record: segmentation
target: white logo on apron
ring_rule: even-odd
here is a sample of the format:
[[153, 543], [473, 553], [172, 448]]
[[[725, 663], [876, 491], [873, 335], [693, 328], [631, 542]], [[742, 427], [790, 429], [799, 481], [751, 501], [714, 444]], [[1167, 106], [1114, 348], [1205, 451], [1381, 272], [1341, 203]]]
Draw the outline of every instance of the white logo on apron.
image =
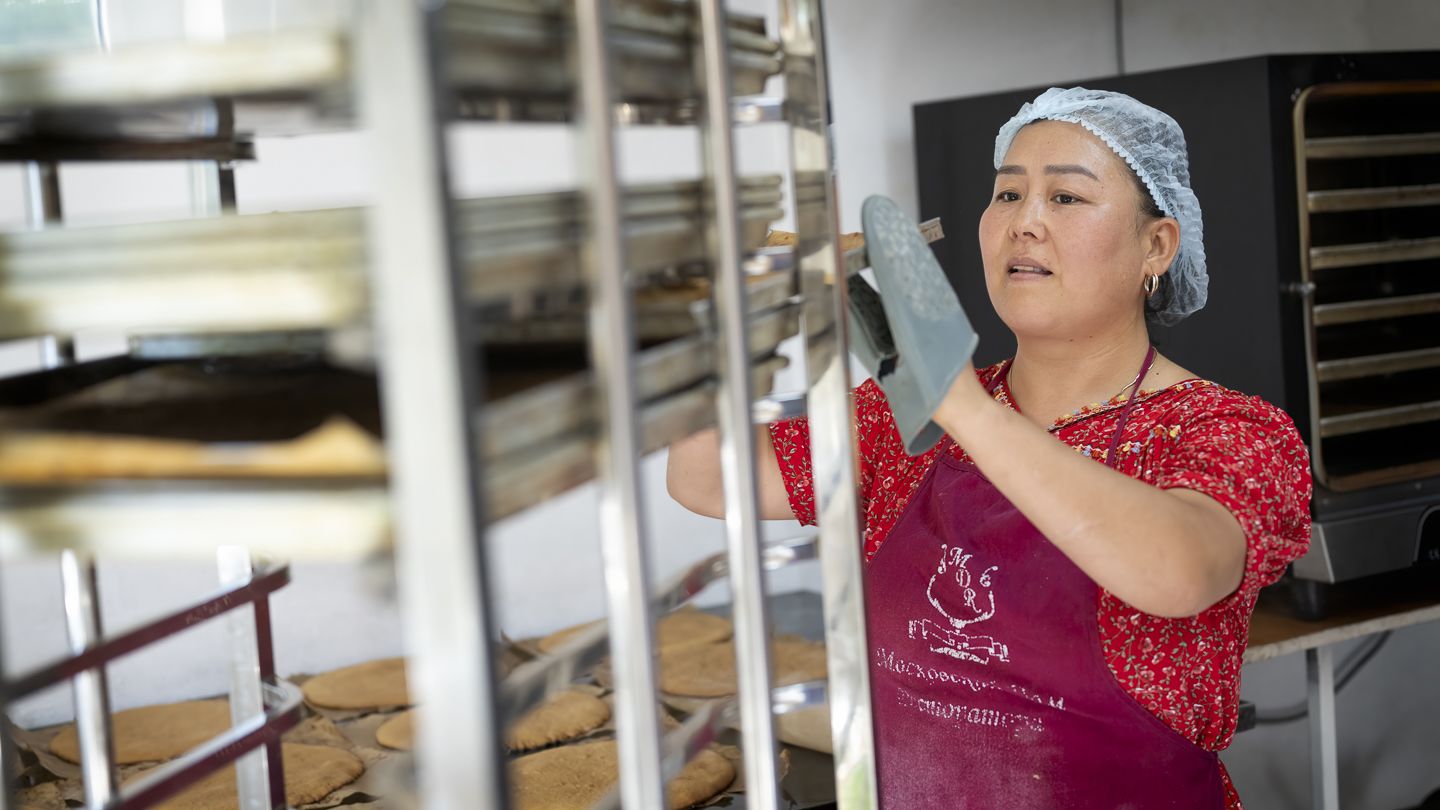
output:
[[926, 642], [932, 652], [981, 664], [989, 664], [992, 658], [1004, 662], [1009, 662], [1008, 646], [991, 637], [960, 632], [969, 626], [993, 618], [996, 610], [991, 575], [998, 571], [998, 566], [989, 566], [976, 577], [967, 567], [973, 556], [965, 553], [963, 549], [942, 544], [940, 562], [927, 587], [927, 600], [948, 622], [949, 628], [927, 619], [908, 621], [909, 638]]

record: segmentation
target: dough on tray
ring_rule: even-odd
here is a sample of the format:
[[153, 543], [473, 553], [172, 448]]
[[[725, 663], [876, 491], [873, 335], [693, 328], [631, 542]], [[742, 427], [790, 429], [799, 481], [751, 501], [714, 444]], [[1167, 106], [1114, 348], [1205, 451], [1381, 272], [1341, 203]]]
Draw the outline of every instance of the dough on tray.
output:
[[[313, 803], [355, 780], [365, 771], [365, 766], [357, 756], [341, 749], [332, 747], [286, 743], [282, 747], [287, 803], [293, 807]], [[228, 810], [239, 806], [235, 766], [232, 764], [213, 773], [179, 795], [156, 806], [156, 810]], [[136, 774], [125, 782], [130, 783], [149, 774], [149, 769]]]
[[[733, 634], [733, 625], [729, 619], [692, 609], [682, 609], [661, 618], [657, 623], [657, 642], [660, 648], [698, 643], [708, 643], [728, 640]], [[576, 635], [598, 623], [592, 622], [557, 631], [541, 639], [538, 643], [539, 650], [548, 654]]]
[[[506, 746], [513, 751], [528, 751], [576, 739], [604, 725], [612, 717], [609, 705], [598, 697], [578, 691], [563, 691], [552, 696], [517, 721], [506, 733]], [[414, 710], [408, 710], [397, 715], [380, 726], [376, 732], [376, 740], [384, 747], [400, 750], [412, 750], [414, 746]]]
[[414, 749], [414, 709], [402, 712], [385, 722], [376, 729], [376, 740], [380, 745], [391, 749], [408, 751]]
[[553, 695], [519, 719], [506, 733], [506, 744], [512, 751], [526, 751], [574, 739], [604, 725], [611, 717], [611, 707], [602, 699], [577, 691], [565, 691]]
[[[231, 726], [229, 705], [225, 698], [147, 706], [118, 712], [112, 716], [112, 730], [117, 764], [121, 765], [169, 760], [222, 733]], [[50, 742], [51, 753], [69, 762], [79, 763], [78, 729], [72, 724], [63, 728]]]
[[398, 657], [371, 661], [335, 670], [310, 678], [302, 686], [305, 697], [310, 703], [323, 708], [342, 710], [361, 710], [410, 705], [406, 679], [404, 658]]
[[[613, 741], [601, 741], [559, 747], [522, 757], [511, 762], [511, 786], [516, 810], [586, 810], [602, 799], [618, 780], [617, 744]], [[689, 763], [668, 787], [669, 808], [686, 808], [709, 799], [726, 789], [734, 780], [735, 770], [729, 761], [715, 751], [705, 750]]]
[[[718, 697], [736, 694], [738, 687], [737, 671], [733, 644], [729, 642], [662, 648], [660, 655], [659, 682], [660, 690], [668, 694], [697, 697]], [[772, 642], [773, 685], [781, 686], [826, 678], [826, 647], [821, 643], [794, 637], [779, 637]]]
[[[771, 230], [767, 237], [765, 246], [769, 247], [784, 246], [791, 246], [796, 244], [797, 236], [795, 232]], [[841, 235], [840, 244], [842, 252], [847, 252], [856, 248], [864, 246], [864, 233], [855, 232]]]
[[288, 441], [241, 443], [210, 443], [181, 439], [74, 432], [13, 432], [0, 439], [0, 482], [25, 485], [79, 483], [105, 479], [196, 478], [225, 479], [370, 478], [384, 476], [387, 466], [378, 440], [344, 417], [334, 417], [310, 432]]

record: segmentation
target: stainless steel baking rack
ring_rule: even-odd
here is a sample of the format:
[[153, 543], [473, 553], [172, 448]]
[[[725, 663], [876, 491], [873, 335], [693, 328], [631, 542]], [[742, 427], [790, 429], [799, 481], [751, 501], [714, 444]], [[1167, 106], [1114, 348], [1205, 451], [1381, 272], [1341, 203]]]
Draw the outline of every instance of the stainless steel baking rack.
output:
[[[53, 334], [105, 326], [125, 329], [140, 355], [182, 359], [196, 352], [334, 351], [334, 334], [362, 335], [345, 362], [374, 366], [384, 412], [385, 480], [300, 482], [122, 481], [5, 489], [0, 549], [11, 554], [59, 545], [156, 555], [208, 550], [224, 509], [251, 551], [289, 545], [288, 555], [366, 552], [393, 537], [412, 688], [419, 702], [446, 695], [448, 723], [418, 726], [418, 802], [429, 809], [507, 806], [501, 719], [558, 684], [547, 675], [521, 699], [496, 682], [485, 526], [583, 479], [596, 481], [609, 622], [605, 640], [614, 673], [621, 769], [617, 796], [628, 807], [664, 807], [664, 781], [726, 724], [742, 729], [749, 807], [778, 808], [775, 713], [828, 701], [840, 807], [876, 807], [846, 341], [845, 260], [839, 255], [822, 30], [818, 0], [779, 0], [779, 37], [769, 37], [763, 20], [728, 14], [719, 0], [454, 0], [438, 4], [363, 2], [329, 27], [210, 42], [174, 43], [42, 55], [0, 64], [0, 157], [31, 162], [35, 225], [62, 222], [55, 160], [155, 157], [217, 162], [200, 207], [214, 214], [234, 205], [230, 162], [249, 158], [249, 137], [362, 126], [373, 136], [376, 199], [369, 208], [9, 235], [0, 249], [0, 328], [8, 336]], [[696, 712], [678, 733], [661, 738], [652, 659], [654, 618], [700, 580], [652, 597], [638, 468], [641, 455], [711, 424], [722, 434], [727, 543], [724, 571], [733, 593], [740, 694]], [[803, 401], [810, 420], [820, 535], [813, 545], [823, 576], [829, 683], [771, 689], [764, 572], [782, 559], [760, 543], [755, 494], [754, 416], [791, 410]], [[575, 193], [454, 202], [447, 186], [446, 124], [467, 119], [574, 122], [586, 180]], [[767, 224], [781, 215], [779, 178], [738, 178], [732, 137], [733, 125], [783, 124], [790, 138], [797, 245], [770, 278], [746, 273]], [[616, 127], [644, 123], [697, 124], [704, 144], [704, 177], [693, 183], [622, 189], [615, 160]], [[502, 365], [553, 343], [579, 347], [589, 367], [510, 386]], [[778, 342], [802, 332], [808, 382], [802, 399], [757, 396], [780, 365]], [[285, 505], [358, 518], [329, 534], [284, 544]], [[180, 788], [190, 756], [132, 794], [88, 799], [91, 807], [122, 808]], [[208, 519], [159, 535], [143, 525], [148, 493]], [[240, 769], [242, 794], [284, 801], [258, 769]], [[745, 99], [783, 72], [784, 101]]]
[[[0, 236], [0, 338], [16, 338], [100, 328], [122, 328], [133, 334], [273, 332], [341, 328], [370, 322], [371, 304], [364, 210], [348, 209], [207, 218], [148, 224], [19, 232]], [[579, 253], [585, 221], [577, 192], [465, 200], [456, 205], [467, 299], [500, 319], [485, 337], [494, 340], [548, 323], [560, 339], [583, 338], [583, 312], [563, 311], [553, 318], [516, 318], [511, 312], [530, 313], [544, 294], [573, 296], [582, 284]], [[625, 226], [633, 273], [678, 276], [705, 261], [705, 207], [698, 182], [643, 185], [626, 193]], [[660, 290], [637, 302], [643, 331], [652, 339], [695, 330], [694, 315], [685, 308], [706, 291]], [[742, 182], [741, 201], [746, 245], [759, 247], [769, 223], [780, 217], [781, 177], [758, 177]], [[773, 279], [766, 290], [779, 291], [786, 279]], [[653, 326], [655, 320], [667, 321], [670, 329]]]
[[[57, 159], [54, 141], [100, 141], [126, 153], [190, 146], [189, 159], [203, 159], [203, 144], [195, 142], [194, 121], [223, 107], [232, 131], [266, 136], [352, 128], [362, 116], [360, 94], [353, 84], [368, 7], [359, 2], [335, 5], [336, 13], [322, 25], [234, 36], [222, 42], [194, 41], [123, 45], [101, 52], [65, 51], [27, 56], [0, 62], [0, 142], [16, 144], [12, 156], [27, 160]], [[443, 71], [450, 113], [464, 119], [559, 121], [574, 119], [576, 82], [566, 63], [575, 40], [575, 13], [570, 3], [503, 0], [451, 0], [434, 20], [436, 49], [447, 55]], [[606, 39], [617, 66], [615, 98], [627, 115], [654, 121], [694, 121], [700, 78], [691, 65], [698, 35], [694, 3], [687, 0], [618, 0]], [[764, 18], [735, 14], [725, 19], [736, 95], [760, 94], [767, 78], [782, 71], [780, 45], [766, 36]], [[0, 13], [24, 14], [18, 7]]]

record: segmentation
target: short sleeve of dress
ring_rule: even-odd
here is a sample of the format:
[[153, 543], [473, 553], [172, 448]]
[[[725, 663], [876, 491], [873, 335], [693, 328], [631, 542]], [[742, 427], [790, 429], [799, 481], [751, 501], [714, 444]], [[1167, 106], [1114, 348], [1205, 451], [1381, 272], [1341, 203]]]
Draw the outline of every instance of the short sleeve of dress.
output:
[[[893, 456], [898, 435], [894, 427], [894, 419], [882, 390], [873, 380], [867, 380], [852, 392], [858, 455], [859, 488], [862, 498], [868, 500], [875, 485], [877, 466]], [[804, 417], [771, 424], [770, 433], [782, 478], [786, 487], [792, 511], [800, 523], [813, 526], [817, 521], [810, 447], [809, 421]]]
[[796, 519], [803, 525], [816, 525], [817, 519], [814, 498], [813, 475], [811, 468], [810, 437], [808, 419], [801, 417], [771, 424], [769, 428], [771, 440], [792, 511]]
[[1247, 540], [1245, 571], [1239, 589], [1224, 601], [1239, 599], [1251, 604], [1261, 588], [1278, 580], [1287, 565], [1303, 555], [1309, 546], [1312, 484], [1309, 454], [1290, 416], [1262, 399], [1222, 390], [1216, 397], [1198, 397], [1167, 420], [1155, 448], [1156, 485], [1164, 489], [1183, 488], [1206, 494], [1227, 508], [1238, 519]]

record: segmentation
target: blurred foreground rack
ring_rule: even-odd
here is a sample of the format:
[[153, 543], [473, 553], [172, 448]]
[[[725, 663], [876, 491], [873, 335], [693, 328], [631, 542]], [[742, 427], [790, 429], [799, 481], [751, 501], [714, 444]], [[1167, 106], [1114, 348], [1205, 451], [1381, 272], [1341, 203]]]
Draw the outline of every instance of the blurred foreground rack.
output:
[[[0, 339], [41, 339], [54, 349], [45, 369], [0, 381], [0, 555], [61, 554], [71, 656], [2, 686], [6, 705], [45, 685], [72, 680], [89, 808], [147, 808], [233, 761], [242, 808], [287, 806], [279, 735], [299, 719], [298, 697], [275, 673], [266, 595], [285, 581], [284, 559], [393, 559], [414, 702], [447, 707], [444, 723], [417, 721], [413, 779], [396, 779], [394, 801], [429, 808], [510, 807], [503, 729], [605, 659], [615, 712], [618, 788], [599, 804], [666, 807], [665, 784], [728, 727], [739, 728], [746, 807], [785, 807], [776, 717], [811, 710], [831, 748], [839, 807], [876, 807], [845, 326], [847, 261], [839, 252], [819, 2], [780, 0], [777, 31], [714, 0], [455, 0], [442, 4], [360, 2], [318, 25], [222, 38], [111, 47], [103, 1], [92, 5], [96, 47], [32, 51], [0, 59], [0, 160], [25, 163], [33, 230], [0, 235]], [[608, 620], [514, 667], [499, 665], [485, 540], [486, 526], [588, 480], [597, 483]], [[142, 782], [119, 782], [104, 677], [111, 661], [217, 613], [232, 625], [232, 728]], [[719, 427], [723, 448], [728, 552], [661, 584], [648, 574], [639, 458], [706, 427]], [[236, 216], [234, 163], [254, 159], [254, 138], [353, 129], [369, 133], [374, 199], [366, 208]], [[585, 182], [572, 191], [457, 200], [448, 187], [448, 127], [474, 122], [567, 122], [575, 128]], [[196, 220], [102, 227], [66, 227], [59, 189], [60, 161], [192, 161]], [[737, 694], [689, 703], [678, 727], [660, 722], [656, 620], [679, 612], [711, 581], [731, 586]], [[95, 555], [161, 558], [215, 555], [225, 591], [202, 604], [120, 637], [104, 634], [95, 591]], [[765, 548], [755, 501], [755, 419], [791, 412], [798, 401], [811, 419], [819, 535]], [[818, 558], [824, 583], [825, 679], [774, 686], [764, 572]], [[690, 181], [622, 186], [614, 141], [624, 126], [698, 126], [704, 147], [703, 175]], [[739, 175], [734, 162], [734, 126], [784, 126], [793, 178]], [[782, 341], [802, 334], [807, 390], [770, 396]], [[74, 361], [75, 336], [98, 329], [124, 335], [125, 355], [100, 362]], [[788, 214], [798, 234], [790, 250], [761, 252], [770, 225]], [[785, 98], [757, 98], [771, 78], [784, 75]]]

